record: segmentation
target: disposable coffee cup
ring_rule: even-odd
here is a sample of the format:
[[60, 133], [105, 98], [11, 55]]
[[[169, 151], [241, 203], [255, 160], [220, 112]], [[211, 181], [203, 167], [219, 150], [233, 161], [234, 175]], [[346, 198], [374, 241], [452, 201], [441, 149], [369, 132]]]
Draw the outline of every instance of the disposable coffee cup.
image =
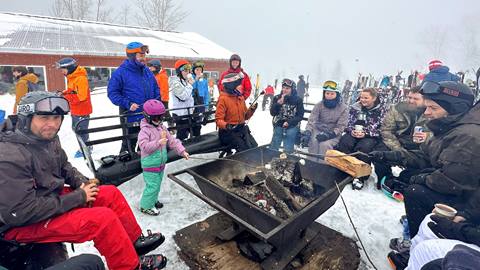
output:
[[447, 205], [438, 203], [439, 204], [435, 204], [434, 207], [433, 213], [436, 215], [448, 218], [448, 219], [452, 219], [456, 216], [457, 212], [458, 211], [454, 208]]
[[364, 127], [361, 125], [355, 125], [354, 127], [355, 131], [362, 132], [363, 132]]

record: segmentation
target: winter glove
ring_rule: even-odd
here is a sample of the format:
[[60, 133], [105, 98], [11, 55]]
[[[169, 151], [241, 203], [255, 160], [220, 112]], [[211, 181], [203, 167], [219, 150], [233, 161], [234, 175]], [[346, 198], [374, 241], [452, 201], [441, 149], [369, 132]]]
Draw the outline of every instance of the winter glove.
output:
[[306, 131], [302, 132], [300, 142], [301, 147], [308, 147], [311, 137], [312, 134], [310, 130], [304, 130]]
[[382, 161], [394, 163], [399, 163], [402, 159], [402, 157], [401, 152], [397, 151], [373, 151], [368, 154], [374, 161]]
[[431, 215], [432, 222], [430, 222], [427, 224], [434, 234], [438, 237], [442, 239], [461, 240], [459, 241], [468, 242], [463, 234], [463, 228], [469, 225], [466, 223], [457, 223], [447, 218], [435, 215]]
[[414, 184], [425, 185], [426, 181], [426, 177], [431, 173], [420, 173], [420, 174], [412, 176], [410, 179], [410, 184]]
[[318, 142], [322, 142], [336, 137], [336, 134], [332, 131], [320, 131], [316, 136], [316, 138]]
[[251, 105], [249, 109], [253, 111], [255, 111], [257, 109], [258, 105], [258, 104], [256, 101], [255, 103]]

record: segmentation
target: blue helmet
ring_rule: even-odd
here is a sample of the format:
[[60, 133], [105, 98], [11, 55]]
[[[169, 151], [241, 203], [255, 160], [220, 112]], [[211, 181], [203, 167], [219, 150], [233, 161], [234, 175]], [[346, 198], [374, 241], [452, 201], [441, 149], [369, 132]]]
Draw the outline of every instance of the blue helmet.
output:
[[59, 69], [67, 69], [68, 73], [69, 74], [73, 73], [78, 66], [78, 65], [77, 61], [73, 58], [69, 57], [66, 57], [59, 60], [55, 63], [56, 68]]

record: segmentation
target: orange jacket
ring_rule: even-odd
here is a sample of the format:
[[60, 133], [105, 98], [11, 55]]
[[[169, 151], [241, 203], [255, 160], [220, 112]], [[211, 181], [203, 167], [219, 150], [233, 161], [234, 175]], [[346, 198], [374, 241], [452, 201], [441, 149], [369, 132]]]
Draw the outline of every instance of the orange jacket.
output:
[[169, 100], [169, 85], [168, 76], [165, 70], [163, 68], [155, 77], [156, 80], [160, 90], [161, 100], [161, 101], [166, 102], [170, 101]]
[[64, 96], [69, 102], [71, 114], [75, 116], [86, 116], [92, 114], [92, 108], [90, 94], [90, 90], [88, 82], [87, 72], [84, 67], [79, 66], [75, 71], [67, 76], [67, 90], [62, 91]]
[[15, 88], [16, 98], [13, 113], [16, 114], [17, 106], [21, 98], [28, 93], [29, 89], [28, 88], [28, 80], [32, 83], [38, 83], [38, 78], [35, 74], [29, 73], [24, 76], [21, 77], [16, 84]]
[[231, 124], [235, 125], [238, 124], [242, 124], [252, 116], [255, 110], [247, 109], [245, 102], [244, 96], [237, 96], [221, 91], [217, 104], [217, 107], [215, 117], [217, 126], [221, 129], [225, 129], [227, 124]]

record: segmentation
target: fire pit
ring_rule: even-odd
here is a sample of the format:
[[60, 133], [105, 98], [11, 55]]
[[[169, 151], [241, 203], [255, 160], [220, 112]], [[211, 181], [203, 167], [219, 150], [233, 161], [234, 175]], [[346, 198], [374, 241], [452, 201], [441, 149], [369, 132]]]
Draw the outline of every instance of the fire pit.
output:
[[[288, 216], [280, 217], [236, 193], [232, 192], [233, 186], [232, 179], [244, 179], [247, 174], [255, 172], [264, 167], [264, 165], [279, 157], [281, 153], [262, 146], [230, 156], [228, 160], [217, 160], [169, 174], [168, 177], [210, 205], [231, 218], [237, 226], [230, 228], [218, 237], [229, 241], [245, 229], [258, 239], [273, 246], [275, 250], [261, 263], [262, 269], [283, 269], [318, 233], [320, 225], [314, 221], [334, 204], [339, 195], [335, 183], [335, 181], [341, 189], [352, 180], [348, 175], [324, 163], [317, 163], [307, 160], [304, 165], [298, 167], [303, 178], [311, 180], [316, 190], [314, 197], [300, 204], [301, 208], [297, 209]], [[189, 174], [194, 178], [201, 192], [187, 184], [178, 177], [183, 174]], [[288, 156], [289, 160], [297, 161], [301, 158], [294, 156]]]

